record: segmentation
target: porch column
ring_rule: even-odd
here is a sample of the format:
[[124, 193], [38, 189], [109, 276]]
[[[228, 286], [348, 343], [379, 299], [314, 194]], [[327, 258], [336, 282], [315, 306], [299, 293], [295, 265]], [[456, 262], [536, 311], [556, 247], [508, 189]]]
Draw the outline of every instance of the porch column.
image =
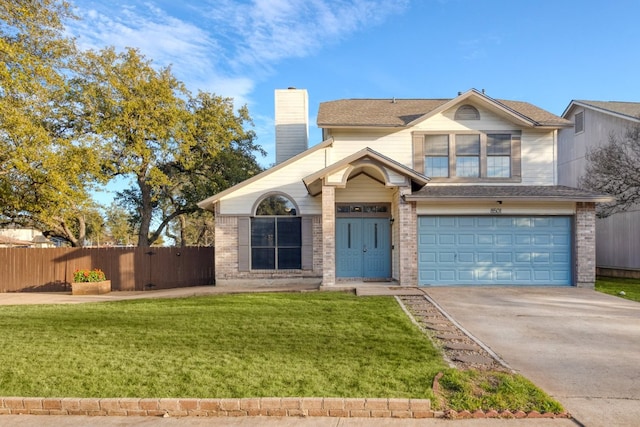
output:
[[397, 192], [398, 202], [398, 208], [399, 236], [398, 240], [399, 260], [399, 281], [401, 286], [418, 286], [417, 267], [417, 220], [416, 207], [415, 203], [405, 201], [400, 195], [410, 193], [410, 189], [408, 188]]
[[595, 214], [595, 203], [579, 203], [576, 203], [575, 230], [575, 282], [576, 286], [593, 289], [595, 285], [596, 260], [595, 237], [595, 229], [596, 225]]
[[335, 285], [336, 281], [335, 250], [336, 250], [335, 235], [335, 187], [329, 186], [323, 186], [322, 191], [322, 264], [323, 277], [322, 286], [328, 286]]

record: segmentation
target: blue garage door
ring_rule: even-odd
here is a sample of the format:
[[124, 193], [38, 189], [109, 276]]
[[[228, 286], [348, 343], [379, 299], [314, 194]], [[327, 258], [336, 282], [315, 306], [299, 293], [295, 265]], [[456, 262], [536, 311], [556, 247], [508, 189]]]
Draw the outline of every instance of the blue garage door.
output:
[[418, 264], [420, 285], [571, 285], [571, 218], [566, 216], [505, 217], [440, 216], [419, 216]]

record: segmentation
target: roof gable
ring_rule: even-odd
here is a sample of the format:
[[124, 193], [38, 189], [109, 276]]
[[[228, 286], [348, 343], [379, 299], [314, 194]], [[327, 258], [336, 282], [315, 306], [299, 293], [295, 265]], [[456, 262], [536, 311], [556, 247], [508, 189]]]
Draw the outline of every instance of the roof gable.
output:
[[213, 205], [223, 198], [242, 188], [267, 176], [303, 158], [320, 149], [326, 148], [333, 143], [333, 139], [330, 138], [283, 162], [260, 173], [225, 190], [197, 203], [197, 206], [203, 209], [209, 210], [213, 210]]
[[471, 89], [455, 98], [448, 99], [346, 99], [321, 103], [318, 112], [317, 125], [322, 128], [343, 127], [372, 127], [403, 128], [412, 126], [450, 108], [472, 101], [523, 126], [532, 127], [551, 127], [555, 128], [572, 126], [571, 122], [526, 102], [493, 99], [475, 89]]
[[420, 188], [427, 184], [429, 178], [407, 167], [402, 164], [367, 147], [323, 169], [303, 178], [303, 181], [310, 195], [315, 196], [321, 193], [324, 180], [340, 172], [344, 175], [348, 175], [350, 165], [362, 166], [368, 163], [403, 176], [410, 180], [413, 187]]
[[603, 113], [608, 114], [638, 122], [640, 122], [640, 103], [636, 102], [601, 101], [579, 100], [572, 100], [563, 113], [562, 116], [567, 117], [571, 110], [578, 106], [598, 111]]

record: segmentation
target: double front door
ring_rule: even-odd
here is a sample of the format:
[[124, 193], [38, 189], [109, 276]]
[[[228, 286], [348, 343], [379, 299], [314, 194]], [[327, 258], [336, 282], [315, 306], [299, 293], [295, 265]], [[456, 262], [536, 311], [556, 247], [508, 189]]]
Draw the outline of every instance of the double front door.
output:
[[343, 278], [354, 277], [387, 279], [391, 276], [391, 238], [389, 218], [336, 217], [336, 275]]

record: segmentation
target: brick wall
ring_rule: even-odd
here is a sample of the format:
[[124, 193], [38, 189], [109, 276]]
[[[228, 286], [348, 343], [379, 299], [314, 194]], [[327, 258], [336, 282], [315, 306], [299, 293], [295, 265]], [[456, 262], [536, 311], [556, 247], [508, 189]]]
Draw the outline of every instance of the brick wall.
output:
[[575, 263], [576, 287], [594, 288], [595, 282], [596, 267], [595, 232], [595, 203], [576, 203], [575, 230]]
[[322, 193], [322, 246], [323, 268], [322, 275], [323, 277], [322, 286], [330, 286], [335, 284], [336, 280], [335, 253], [335, 187], [327, 186], [323, 186]]
[[313, 271], [319, 275], [322, 275], [323, 262], [322, 251], [323, 238], [322, 221], [322, 216], [315, 216], [313, 219]]
[[238, 274], [238, 218], [231, 216], [216, 216], [215, 221], [215, 236], [216, 246], [220, 249], [216, 252], [215, 261], [215, 270], [216, 280], [235, 278]]
[[399, 264], [400, 268], [399, 275], [399, 281], [401, 286], [418, 286], [418, 266], [417, 254], [418, 252], [417, 243], [417, 217], [416, 204], [400, 200], [399, 207], [399, 219], [400, 224], [399, 237]]
[[238, 260], [238, 217], [232, 216], [217, 216], [215, 229], [216, 245], [219, 249], [216, 253], [215, 262], [215, 268], [216, 283], [221, 284], [237, 280], [297, 279], [318, 277], [322, 275], [322, 220], [320, 216], [314, 216], [312, 221], [314, 253], [313, 258], [313, 270], [289, 270], [277, 271], [269, 270], [240, 272]]

